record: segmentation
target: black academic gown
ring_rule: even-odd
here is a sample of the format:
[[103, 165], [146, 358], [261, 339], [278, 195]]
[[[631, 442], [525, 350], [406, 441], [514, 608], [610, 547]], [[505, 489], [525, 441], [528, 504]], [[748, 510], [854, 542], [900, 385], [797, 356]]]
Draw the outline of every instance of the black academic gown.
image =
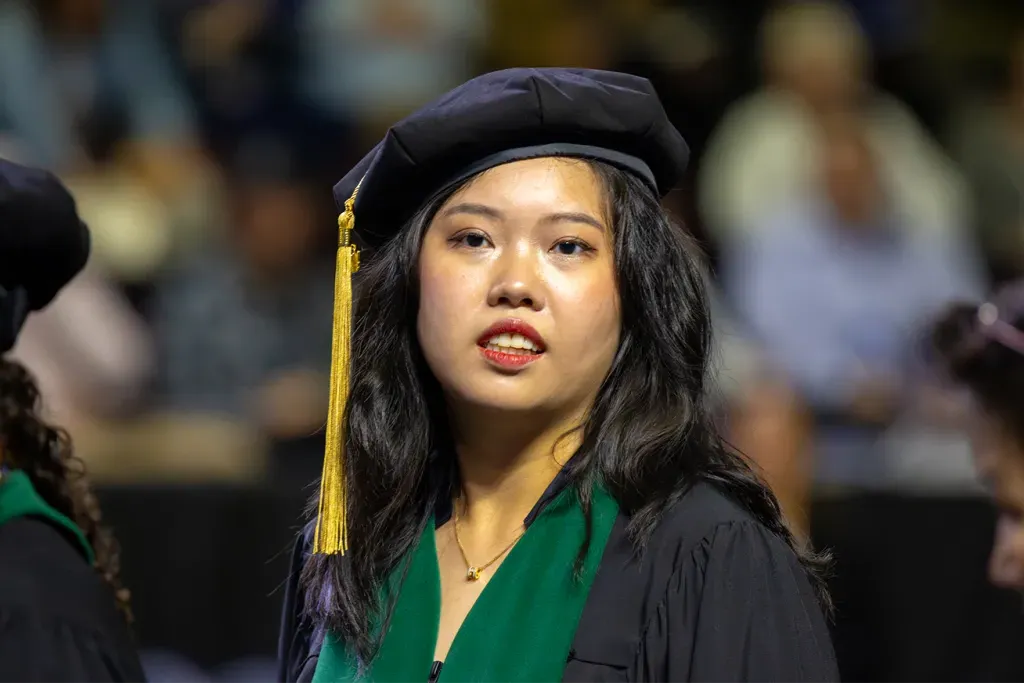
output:
[[124, 621], [116, 609], [112, 593], [89, 564], [76, 542], [45, 520], [23, 516], [0, 525], [0, 681], [143, 681], [144, 674]]
[[[627, 518], [620, 514], [611, 533], [573, 641], [563, 677], [565, 681], [839, 681], [838, 672], [826, 623], [807, 577], [791, 548], [710, 484], [698, 484], [668, 511], [654, 532], [645, 555], [637, 561], [626, 533]], [[295, 547], [287, 589], [279, 651], [279, 680], [287, 683], [312, 680], [319, 650], [311, 628], [299, 618], [303, 599], [297, 580], [310, 547], [308, 531]]]

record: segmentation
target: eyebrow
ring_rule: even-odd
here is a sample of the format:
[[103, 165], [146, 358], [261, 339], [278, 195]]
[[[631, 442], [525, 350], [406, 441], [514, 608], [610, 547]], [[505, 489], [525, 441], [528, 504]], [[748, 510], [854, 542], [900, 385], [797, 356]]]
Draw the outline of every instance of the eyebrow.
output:
[[[505, 218], [504, 213], [496, 208], [487, 205], [475, 203], [460, 203], [447, 208], [441, 215], [447, 217], [458, 214], [467, 214], [484, 217], [496, 220], [501, 220]], [[553, 223], [564, 222], [583, 223], [602, 231], [606, 230], [605, 225], [601, 222], [587, 213], [579, 212], [558, 212], [545, 215], [542, 219], [545, 222]]]
[[467, 214], [485, 217], [499, 220], [504, 218], [504, 214], [497, 209], [486, 205], [474, 203], [459, 203], [448, 208], [442, 213], [442, 217], [448, 217], [457, 214]]
[[557, 213], [549, 214], [544, 217], [544, 221], [553, 223], [558, 222], [570, 222], [588, 224], [603, 232], [606, 229], [603, 223], [588, 214], [580, 212], [559, 212]]

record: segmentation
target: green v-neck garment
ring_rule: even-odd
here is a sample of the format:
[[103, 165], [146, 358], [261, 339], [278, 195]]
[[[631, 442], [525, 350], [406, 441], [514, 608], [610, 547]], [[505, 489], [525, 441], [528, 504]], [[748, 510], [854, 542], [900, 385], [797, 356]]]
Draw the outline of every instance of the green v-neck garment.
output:
[[35, 489], [30, 479], [26, 473], [16, 470], [0, 474], [0, 526], [14, 518], [35, 517], [48, 521], [64, 530], [77, 540], [90, 564], [94, 561], [94, 552], [80, 528], [70, 519], [45, 502]]
[[[574, 562], [585, 536], [585, 519], [574, 490], [566, 488], [537, 517], [497, 569], [459, 629], [437, 679], [438, 683], [465, 681], [541, 682], [561, 680], [579, 620], [619, 509], [616, 502], [603, 490], [594, 491], [592, 510], [593, 527], [591, 541], [580, 577], [573, 577]], [[355, 656], [335, 637], [327, 635], [314, 675], [313, 683], [333, 683], [362, 680], [378, 683], [428, 681], [433, 661], [441, 609], [441, 589], [433, 522], [427, 524], [413, 552], [380, 652], [360, 679]], [[406, 568], [401, 562], [388, 584], [395, 585]]]

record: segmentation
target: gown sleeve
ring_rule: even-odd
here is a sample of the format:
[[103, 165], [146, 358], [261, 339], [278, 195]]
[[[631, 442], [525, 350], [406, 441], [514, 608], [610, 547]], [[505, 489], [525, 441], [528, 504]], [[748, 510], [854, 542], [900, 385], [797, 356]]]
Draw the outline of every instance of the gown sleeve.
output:
[[720, 524], [686, 558], [682, 558], [667, 589], [665, 600], [658, 606], [643, 638], [642, 651], [648, 673], [661, 670], [665, 680], [792, 681], [839, 681], [839, 676], [827, 624], [806, 574], [794, 552], [777, 536], [753, 521], [737, 521]]
[[303, 618], [304, 595], [301, 589], [300, 579], [307, 552], [309, 536], [307, 529], [297, 540], [292, 553], [286, 585], [278, 647], [278, 668], [277, 679], [278, 683], [303, 683], [312, 680], [319, 649], [315, 647], [313, 630]]

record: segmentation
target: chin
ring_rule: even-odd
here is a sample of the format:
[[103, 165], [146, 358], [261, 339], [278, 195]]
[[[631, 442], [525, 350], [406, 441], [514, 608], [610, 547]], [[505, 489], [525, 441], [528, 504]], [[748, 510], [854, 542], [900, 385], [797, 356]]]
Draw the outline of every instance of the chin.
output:
[[449, 387], [446, 391], [457, 403], [472, 409], [497, 412], [520, 413], [543, 412], [549, 410], [554, 402], [549, 392], [535, 386], [533, 382], [518, 382], [519, 386], [515, 386], [516, 382], [503, 381], [507, 379], [516, 380], [521, 378], [494, 378], [471, 382], [461, 382]]
[[525, 413], [543, 411], [549, 407], [549, 402], [541, 399], [534, 393], [526, 394], [497, 390], [499, 391], [469, 391], [460, 394], [459, 401], [465, 405], [482, 410], [515, 413]]

